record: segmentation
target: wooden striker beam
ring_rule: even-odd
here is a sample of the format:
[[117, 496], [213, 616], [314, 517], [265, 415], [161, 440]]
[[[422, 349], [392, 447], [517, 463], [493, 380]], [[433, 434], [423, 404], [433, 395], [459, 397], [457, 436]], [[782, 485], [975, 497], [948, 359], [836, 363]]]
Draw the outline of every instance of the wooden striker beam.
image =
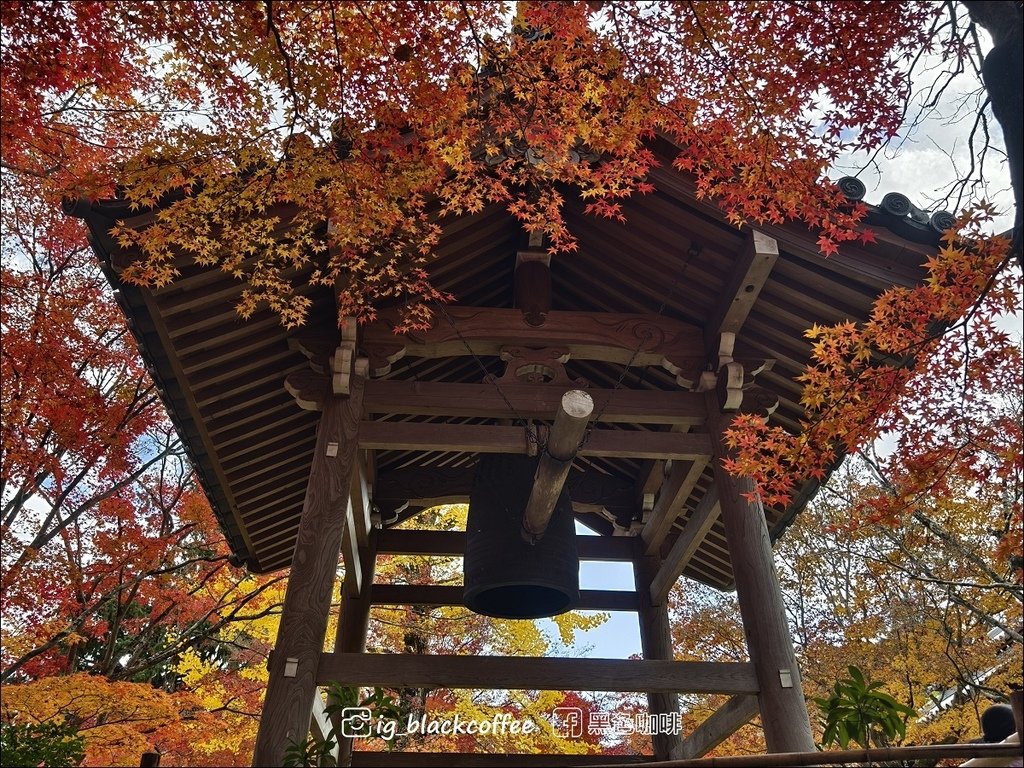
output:
[[523, 538], [529, 543], [534, 544], [544, 535], [580, 444], [589, 419], [595, 404], [588, 394], [580, 390], [570, 390], [563, 395], [545, 449], [540, 458], [530, 496], [524, 512], [522, 531]]

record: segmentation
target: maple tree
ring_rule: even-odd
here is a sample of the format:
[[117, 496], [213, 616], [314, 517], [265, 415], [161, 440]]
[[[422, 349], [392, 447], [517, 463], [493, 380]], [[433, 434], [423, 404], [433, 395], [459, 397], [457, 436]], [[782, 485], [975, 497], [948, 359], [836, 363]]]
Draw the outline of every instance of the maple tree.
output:
[[[509, 24], [511, 7], [501, 3], [145, 3], [129, 5], [86, 3], [5, 3], [4, 163], [15, 172], [44, 178], [52, 198], [119, 194], [140, 207], [164, 202], [156, 224], [142, 232], [120, 227], [121, 242], [137, 244], [146, 256], [125, 277], [156, 286], [173, 279], [172, 253], [182, 252], [248, 280], [242, 314], [266, 300], [290, 326], [301, 322], [307, 305], [289, 276], [316, 261], [311, 281], [341, 286], [340, 315], [372, 316], [375, 304], [392, 297], [406, 302], [409, 324], [424, 323], [437, 297], [426, 272], [439, 229], [434, 216], [478, 210], [488, 203], [505, 203], [530, 232], [544, 232], [554, 251], [571, 251], [575, 244], [559, 213], [566, 185], [584, 198], [595, 215], [621, 217], [617, 199], [651, 188], [644, 178], [654, 160], [642, 140], [659, 131], [679, 145], [676, 168], [694, 174], [699, 194], [717, 199], [733, 222], [799, 219], [819, 230], [825, 251], [854, 236], [864, 206], [842, 207], [839, 190], [821, 183], [824, 171], [842, 150], [874, 148], [897, 133], [909, 84], [898, 63], [930, 43], [925, 22], [936, 12], [930, 4], [758, 4], [752, 9], [729, 3], [521, 3], [515, 24]], [[285, 243], [272, 235], [284, 216], [291, 234]], [[47, 43], [74, 38], [71, 50]], [[859, 35], [856, 50], [844, 44], [849, 35]]]
[[[205, 686], [217, 680], [251, 711], [256, 709], [262, 686], [226, 673], [235, 665], [261, 660], [271, 642], [232, 627], [278, 609], [281, 599], [276, 578], [253, 578], [229, 566], [229, 550], [206, 499], [197, 491], [191, 472], [122, 316], [80, 236], [57, 210], [32, 197], [7, 195], [6, 175], [0, 325], [3, 331], [0, 462], [2, 618], [0, 658], [5, 728], [59, 728], [69, 723], [83, 734], [86, 764], [134, 763], [154, 742], [173, 755], [191, 754], [194, 744], [210, 743], [223, 727], [209, 705], [191, 696], [200, 686], [177, 667], [191, 655], [209, 662]], [[134, 707], [147, 714], [123, 716]]]
[[[801, 220], [817, 231], [824, 254], [855, 237], [870, 239], [863, 204], [845, 205], [839, 190], [823, 182], [824, 172], [844, 152], [877, 149], [898, 134], [905, 116], [912, 64], [931, 48], [958, 59], [968, 57], [973, 33], [955, 7], [918, 3], [739, 4], [519, 3], [511, 24], [511, 6], [495, 3], [365, 4], [244, 3], [5, 3], [4, 168], [37, 181], [45, 200], [118, 194], [137, 207], [160, 205], [156, 222], [143, 230], [118, 226], [120, 242], [137, 246], [145, 257], [125, 270], [124, 279], [160, 286], [174, 278], [173, 254], [184, 253], [248, 282], [238, 309], [245, 316], [266, 301], [289, 327], [302, 323], [309, 301], [299, 289], [303, 281], [339, 287], [339, 316], [372, 317], [380, 301], [404, 305], [407, 327], [429, 323], [432, 302], [446, 299], [429, 284], [429, 260], [439, 232], [438, 218], [503, 203], [532, 232], [543, 232], [553, 252], [571, 251], [575, 243], [560, 214], [564, 194], [573, 189], [596, 215], [621, 218], [618, 199], [651, 189], [645, 175], [654, 161], [643, 140], [658, 131], [680, 147], [673, 165], [694, 177], [698, 195], [714, 198], [736, 224]], [[872, 333], [849, 353], [925, 357], [932, 351], [921, 329], [955, 322], [1009, 255], [959, 259], [964, 247], [950, 242], [931, 286], [939, 311], [927, 312], [914, 294], [897, 294]], [[792, 461], [737, 464], [756, 474], [821, 475], [836, 439], [851, 449], [870, 437], [831, 409], [850, 385], [835, 355], [809, 374], [806, 406], [827, 411], [832, 428], [786, 450]], [[894, 365], [856, 380], [871, 397], [847, 410], [862, 414], [877, 410], [905, 375]], [[969, 12], [1012, 48], [1013, 27], [984, 3], [973, 3]], [[1007, 116], [1002, 87], [992, 86], [998, 117]], [[907, 314], [920, 321], [913, 336], [898, 326]], [[788, 488], [766, 488], [769, 502], [788, 498]], [[76, 40], [66, 53], [56, 41]], [[287, 223], [289, 237], [275, 235]]]
[[[156, 222], [141, 230], [118, 225], [119, 240], [144, 254], [122, 278], [159, 286], [175, 278], [174, 256], [181, 253], [247, 281], [238, 309], [245, 316], [265, 301], [289, 327], [302, 323], [310, 300], [300, 290], [305, 281], [337, 287], [339, 315], [369, 319], [382, 301], [404, 306], [406, 327], [426, 325], [441, 294], [428, 281], [440, 218], [502, 203], [532, 232], [545, 234], [552, 252], [570, 252], [575, 243], [560, 214], [565, 194], [579, 194], [593, 215], [621, 218], [619, 199], [651, 189], [645, 175], [654, 161], [643, 140], [659, 132], [680, 147], [673, 165], [693, 177], [698, 196], [713, 198], [736, 224], [800, 220], [817, 232], [822, 253], [833, 253], [844, 240], [874, 237], [860, 225], [867, 208], [847, 202], [823, 176], [842, 153], [877, 150], [898, 134], [906, 117], [913, 69], [927, 50], [979, 67], [989, 85], [991, 101], [1013, 144], [1013, 68], [980, 64], [976, 34], [958, 5], [910, 2], [801, 4], [529, 2], [501, 3], [6, 3], [4, 12], [3, 166], [18, 179], [32, 179], [43, 201], [119, 195], [137, 207], [159, 206]], [[1010, 257], [1010, 251], [990, 243], [982, 256], [968, 258], [962, 243], [948, 241], [943, 260], [931, 262], [930, 292], [898, 292], [885, 298], [863, 339], [844, 327], [822, 342], [805, 399], [815, 429], [794, 446], [787, 436], [745, 428], [747, 448], [755, 438], [785, 458], [746, 455], [739, 468], [763, 478], [821, 476], [838, 447], [853, 449], [872, 437], [858, 423], [885, 406], [911, 373], [904, 359], [935, 359], [934, 327], [954, 325]], [[967, 10], [997, 41], [992, 63], [1019, 47], [1019, 26], [990, 3], [968, 3]], [[1005, 308], [1009, 289], [1004, 275], [984, 312]], [[784, 502], [791, 494], [785, 483], [762, 485], [768, 502]], [[972, 342], [979, 348], [1006, 349], [1006, 340], [989, 336]], [[864, 398], [837, 414], [852, 385]], [[1011, 177], [1018, 193], [1020, 172], [1011, 146]], [[844, 347], [860, 371], [848, 372], [839, 347]], [[891, 356], [898, 365], [876, 365], [874, 353]]]
[[812, 362], [802, 377], [806, 427], [797, 437], [755, 415], [738, 417], [726, 437], [738, 454], [725, 462], [731, 471], [756, 478], [766, 504], [786, 504], [803, 477], [824, 478], [839, 456], [867, 447], [886, 434], [896, 440], [896, 450], [879, 460], [887, 479], [876, 494], [863, 497], [854, 511], [854, 521], [894, 521], [911, 514], [923, 496], [951, 494], [955, 488], [969, 487], [993, 509], [1001, 512], [1009, 499], [1009, 510], [998, 523], [1004, 534], [997, 546], [1004, 559], [1022, 549], [1022, 430], [1019, 413], [1002, 406], [1024, 387], [1020, 344], [997, 320], [1017, 310], [1022, 285], [1020, 273], [1005, 268], [1010, 243], [1002, 238], [964, 240], [949, 232], [939, 253], [928, 261], [929, 277], [920, 287], [888, 290], [875, 304], [870, 320], [859, 327], [850, 321], [830, 328], [813, 327], [805, 334], [813, 341]]

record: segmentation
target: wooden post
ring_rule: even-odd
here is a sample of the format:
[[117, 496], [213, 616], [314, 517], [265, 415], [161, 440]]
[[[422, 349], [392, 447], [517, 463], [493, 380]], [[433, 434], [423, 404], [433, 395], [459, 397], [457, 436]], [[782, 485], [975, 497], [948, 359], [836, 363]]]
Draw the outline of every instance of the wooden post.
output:
[[[642, 556], [634, 561], [634, 575], [637, 591], [640, 597], [638, 614], [639, 618], [643, 659], [673, 660], [673, 652], [668, 611], [665, 601], [655, 605], [651, 603], [651, 583], [660, 566], [659, 558], [655, 556]], [[656, 732], [651, 736], [656, 760], [674, 760], [683, 758], [682, 733], [668, 733]], [[647, 692], [648, 710], [651, 715], [669, 715], [670, 723], [679, 719], [680, 707], [677, 693]]]
[[542, 251], [520, 251], [517, 256], [514, 279], [515, 306], [522, 310], [524, 321], [532, 327], [542, 326], [552, 306], [552, 290], [550, 268], [550, 254]]
[[708, 396], [708, 424], [715, 450], [713, 467], [749, 655], [754, 665], [759, 685], [759, 706], [768, 752], [812, 752], [815, 748], [798, 669], [786, 618], [763, 508], [759, 499], [748, 500], [744, 495], [755, 492], [754, 482], [747, 478], [735, 478], [725, 471], [721, 462], [726, 453], [722, 432], [726, 425], [726, 416], [720, 412], [716, 393], [710, 392]]
[[1024, 743], [1024, 734], [1021, 733], [1024, 731], [1024, 691], [1018, 689], [1012, 691], [1010, 695], [1010, 701], [1014, 716], [1017, 735], [1019, 743]]
[[[339, 617], [334, 648], [334, 652], [359, 653], [365, 652], [366, 640], [372, 603], [372, 585], [375, 571], [377, 531], [372, 529], [368, 533], [367, 546], [361, 552], [362, 576], [361, 580], [363, 587], [360, 594], [356, 595], [355, 582], [355, 575], [347, 572], [343, 584]], [[337, 766], [350, 766], [352, 761], [353, 739], [339, 736]], [[336, 729], [340, 723], [341, 718], [340, 713], [331, 718]]]
[[594, 407], [593, 399], [581, 390], [569, 390], [562, 396], [557, 414], [544, 452], [540, 458], [530, 496], [524, 513], [522, 535], [527, 542], [534, 543], [544, 535], [568, 473], [576, 456], [585, 429]]
[[353, 377], [349, 397], [327, 395], [317, 431], [317, 437], [277, 639], [269, 661], [269, 680], [253, 758], [253, 766], [277, 766], [283, 764], [285, 751], [291, 743], [305, 743], [310, 725], [318, 665], [323, 648], [333, 585], [336, 573], [357, 448], [357, 431], [362, 412], [363, 378]]

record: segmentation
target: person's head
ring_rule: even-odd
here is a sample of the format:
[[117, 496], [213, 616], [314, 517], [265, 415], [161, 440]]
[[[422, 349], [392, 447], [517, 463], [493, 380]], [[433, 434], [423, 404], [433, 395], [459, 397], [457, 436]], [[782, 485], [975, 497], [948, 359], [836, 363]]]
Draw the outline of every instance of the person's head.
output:
[[1016, 731], [1016, 727], [1012, 709], [1008, 704], [995, 704], [988, 707], [982, 714], [980, 719], [983, 736], [983, 740], [988, 743], [997, 743], [1002, 741], [1012, 733]]

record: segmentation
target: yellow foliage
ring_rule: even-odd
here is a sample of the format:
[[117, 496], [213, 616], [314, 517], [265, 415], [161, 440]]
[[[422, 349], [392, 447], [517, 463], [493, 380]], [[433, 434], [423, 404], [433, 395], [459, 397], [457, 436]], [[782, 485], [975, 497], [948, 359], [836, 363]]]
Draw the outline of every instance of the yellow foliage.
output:
[[609, 616], [608, 612], [590, 612], [584, 613], [577, 611], [571, 611], [552, 618], [559, 631], [560, 640], [564, 645], [569, 646], [575, 642], [575, 635], [577, 631], [587, 631], [602, 625], [608, 620]]
[[181, 717], [180, 708], [191, 703], [187, 697], [173, 697], [146, 683], [112, 682], [100, 677], [81, 673], [73, 675], [43, 678], [29, 683], [4, 685], [3, 701], [5, 712], [22, 720], [40, 722], [60, 720], [75, 722], [86, 742], [86, 766], [137, 765], [141, 754], [154, 747], [141, 731], [153, 731], [179, 721]]

